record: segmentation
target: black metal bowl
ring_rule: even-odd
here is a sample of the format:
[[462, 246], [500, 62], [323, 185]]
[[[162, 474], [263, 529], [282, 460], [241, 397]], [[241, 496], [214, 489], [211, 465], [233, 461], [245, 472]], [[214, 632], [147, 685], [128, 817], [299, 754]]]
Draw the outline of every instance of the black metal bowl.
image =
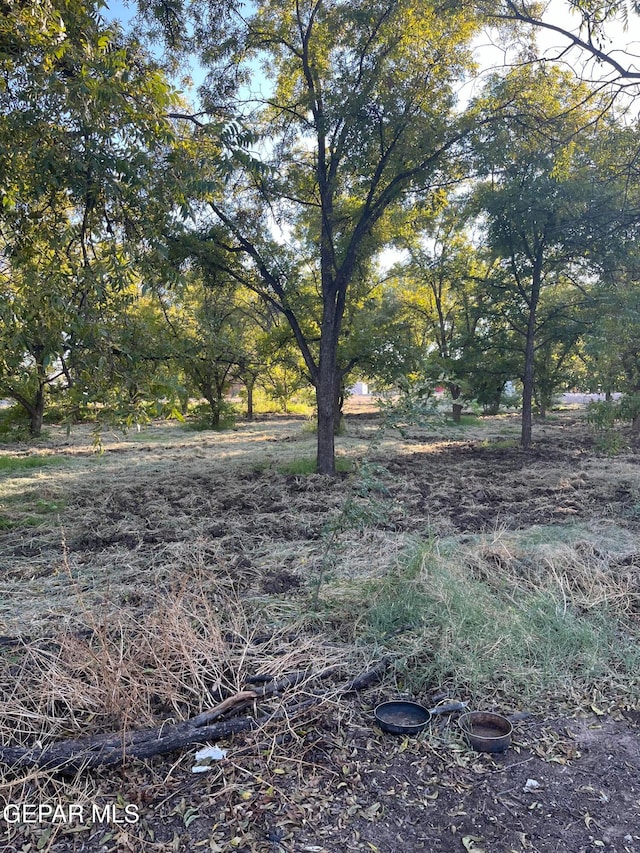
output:
[[376, 722], [383, 731], [393, 734], [408, 735], [416, 734], [424, 730], [431, 718], [431, 712], [423, 706], [417, 703], [408, 701], [389, 701], [376, 706], [374, 713]]

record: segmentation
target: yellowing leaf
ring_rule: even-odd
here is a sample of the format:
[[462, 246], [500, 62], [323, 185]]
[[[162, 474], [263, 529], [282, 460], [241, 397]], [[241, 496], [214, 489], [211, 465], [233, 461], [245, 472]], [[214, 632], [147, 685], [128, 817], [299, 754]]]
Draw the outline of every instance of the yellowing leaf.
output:
[[473, 836], [463, 836], [462, 843], [466, 850], [470, 853], [473, 851], [473, 853], [486, 853], [483, 848], [476, 846], [476, 843], [481, 841], [483, 839]]

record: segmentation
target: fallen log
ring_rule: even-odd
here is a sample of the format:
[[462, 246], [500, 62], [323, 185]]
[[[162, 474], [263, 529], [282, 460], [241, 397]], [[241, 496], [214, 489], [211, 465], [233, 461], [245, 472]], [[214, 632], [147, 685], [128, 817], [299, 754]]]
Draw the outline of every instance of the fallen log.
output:
[[272, 679], [262, 687], [240, 692], [228, 698], [213, 708], [198, 715], [190, 721], [197, 727], [211, 723], [234, 707], [236, 713], [251, 705], [255, 701], [277, 695], [307, 679], [324, 678], [324, 671], [315, 675], [311, 675], [304, 671], [298, 671], [279, 679]]
[[[308, 699], [295, 703], [259, 717], [247, 716], [215, 722], [221, 715], [231, 713], [235, 714], [261, 699], [271, 697], [303, 681], [326, 677], [328, 672], [324, 671], [315, 675], [303, 672], [297, 672], [250, 691], [240, 691], [209, 710], [180, 723], [165, 723], [153, 728], [102, 734], [69, 740], [56, 741], [45, 746], [22, 747], [0, 746], [0, 762], [16, 770], [38, 768], [65, 774], [74, 773], [82, 770], [118, 765], [132, 759], [141, 760], [169, 753], [197, 743], [221, 740], [231, 735], [255, 730], [280, 719], [292, 719], [322, 702], [323, 694], [319, 693]], [[367, 673], [360, 675], [339, 692], [343, 695], [362, 689], [379, 679], [388, 662], [383, 661]]]
[[390, 662], [389, 658], [383, 658], [375, 665], [368, 670], [360, 674], [349, 683], [344, 690], [344, 694], [361, 691], [372, 685], [381, 681]]
[[74, 773], [81, 770], [118, 765], [132, 759], [140, 760], [169, 753], [193, 744], [220, 740], [231, 735], [258, 729], [279, 719], [291, 719], [309, 708], [318, 704], [318, 699], [314, 698], [291, 706], [278, 712], [257, 717], [241, 717], [203, 726], [194, 726], [192, 719], [178, 724], [122, 733], [92, 736], [78, 739], [57, 741], [45, 747], [0, 747], [0, 761], [13, 769], [38, 768], [63, 773]]

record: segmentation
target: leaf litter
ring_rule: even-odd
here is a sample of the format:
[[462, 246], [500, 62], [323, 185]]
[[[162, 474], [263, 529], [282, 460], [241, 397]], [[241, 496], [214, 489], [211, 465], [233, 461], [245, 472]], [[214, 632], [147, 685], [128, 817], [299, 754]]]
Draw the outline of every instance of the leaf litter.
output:
[[[278, 464], [310, 451], [299, 422], [262, 423], [232, 436], [192, 436], [166, 427], [166, 441], [114, 440], [99, 461], [84, 449], [80, 436], [52, 441], [51, 452], [66, 454], [69, 465], [37, 473], [40, 486], [62, 506], [59, 515], [38, 527], [0, 536], [0, 559], [3, 569], [3, 741], [23, 742], [135, 726], [198, 713], [244, 685], [244, 678], [340, 664], [336, 679], [312, 714], [231, 739], [207, 773], [192, 775], [193, 752], [128, 765], [120, 774], [106, 771], [61, 778], [51, 774], [4, 773], [3, 797], [29, 801], [134, 802], [141, 820], [125, 829], [97, 824], [5, 827], [5, 849], [96, 850], [354, 850], [535, 851], [640, 850], [637, 696], [626, 684], [605, 683], [596, 696], [541, 697], [530, 718], [516, 722], [513, 749], [494, 757], [469, 752], [448, 719], [418, 738], [396, 739], [378, 732], [372, 722], [372, 707], [404, 690], [391, 670], [383, 684], [358, 697], [338, 697], [337, 681], [364, 669], [376, 659], [376, 649], [356, 644], [338, 614], [315, 618], [303, 605], [322, 553], [323, 532], [340, 511], [349, 487], [346, 477], [330, 487], [323, 478], [279, 473]], [[325, 582], [338, 591], [341, 583], [386, 576], [418, 536], [456, 540], [470, 570], [485, 583], [517, 590], [544, 585], [582, 607], [614, 606], [633, 624], [638, 617], [638, 467], [633, 448], [611, 463], [597, 456], [578, 417], [570, 414], [560, 425], [545, 425], [533, 453], [526, 456], [486, 430], [447, 440], [418, 430], [383, 447], [384, 513], [338, 535], [338, 555]], [[368, 422], [355, 420], [340, 452], [357, 455], [367, 439]], [[440, 685], [425, 685], [410, 696], [430, 706]], [[524, 795], [527, 779], [540, 781], [540, 789]], [[504, 711], [499, 693], [484, 700]], [[301, 685], [300, 699], [312, 689]]]

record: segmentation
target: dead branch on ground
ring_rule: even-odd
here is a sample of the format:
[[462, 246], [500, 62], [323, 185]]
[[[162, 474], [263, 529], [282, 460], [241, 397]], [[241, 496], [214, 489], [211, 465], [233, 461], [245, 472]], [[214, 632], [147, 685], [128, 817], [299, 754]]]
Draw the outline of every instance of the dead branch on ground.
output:
[[[153, 728], [95, 735], [71, 740], [59, 740], [45, 746], [20, 747], [0, 746], [0, 762], [15, 769], [37, 768], [64, 773], [122, 764], [133, 759], [141, 760], [173, 752], [196, 743], [221, 740], [232, 735], [258, 729], [279, 720], [292, 720], [328, 699], [327, 693], [315, 692], [306, 700], [284, 705], [281, 709], [257, 716], [234, 717], [249, 706], [267, 698], [273, 698], [302, 682], [322, 680], [335, 672], [334, 666], [315, 674], [298, 671], [279, 679], [275, 679], [254, 690], [243, 690], [227, 698], [213, 708], [185, 721], [177, 723], [165, 723]], [[352, 680], [337, 693], [342, 695], [364, 689], [381, 678], [388, 661], [384, 660]], [[219, 722], [213, 722], [224, 715], [233, 717]]]

